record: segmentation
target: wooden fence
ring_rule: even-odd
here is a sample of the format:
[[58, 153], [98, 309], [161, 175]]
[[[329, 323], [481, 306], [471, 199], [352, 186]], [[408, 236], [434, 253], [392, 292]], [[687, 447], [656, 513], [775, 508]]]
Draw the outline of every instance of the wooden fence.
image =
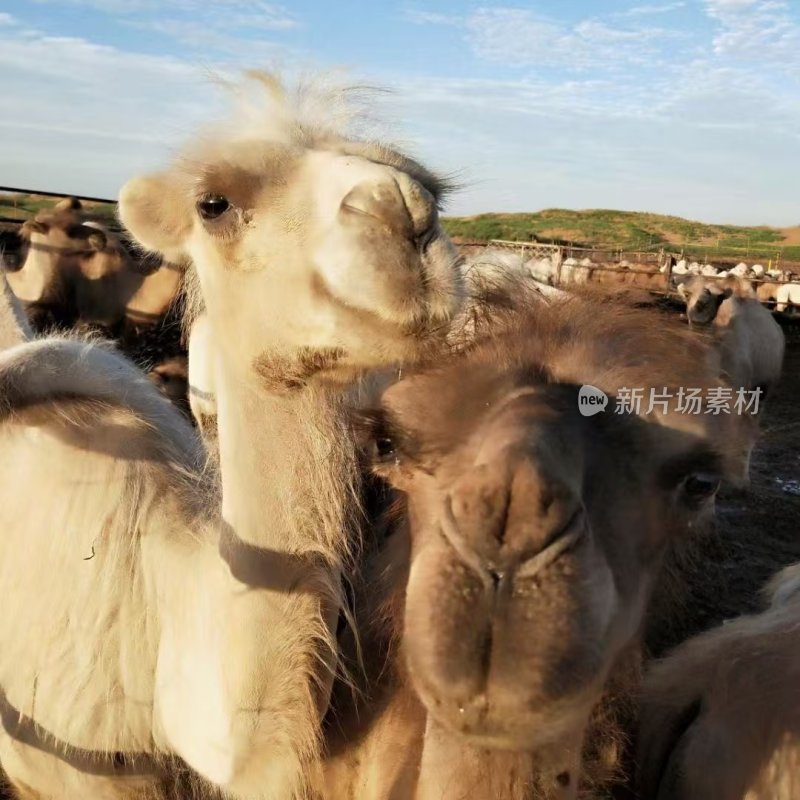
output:
[[[505, 240], [491, 240], [487, 242], [464, 242], [457, 245], [463, 251], [483, 250], [489, 248], [514, 252], [527, 261], [533, 258], [549, 258], [555, 261], [556, 271], [553, 286], [561, 287], [574, 283], [573, 276], [583, 270], [589, 272], [612, 272], [620, 276], [646, 276], [638, 283], [635, 278], [629, 281], [622, 279], [619, 284], [643, 289], [653, 294], [675, 298], [679, 296], [673, 280], [671, 256], [677, 259], [680, 254], [669, 252], [662, 248], [657, 251], [627, 251], [620, 249], [583, 248], [533, 242], [524, 242]], [[594, 263], [587, 265], [563, 263], [566, 258], [577, 258], [579, 255], [606, 263]], [[624, 261], [639, 264], [655, 264], [656, 269], [632, 269], [613, 265]], [[747, 279], [755, 289], [762, 284], [772, 284], [777, 282], [766, 277], [759, 279]], [[766, 300], [761, 303], [774, 312], [776, 300]], [[800, 308], [800, 304], [787, 302], [787, 307]], [[706, 276], [711, 280], [724, 280], [724, 277]], [[664, 272], [658, 265], [666, 261]]]

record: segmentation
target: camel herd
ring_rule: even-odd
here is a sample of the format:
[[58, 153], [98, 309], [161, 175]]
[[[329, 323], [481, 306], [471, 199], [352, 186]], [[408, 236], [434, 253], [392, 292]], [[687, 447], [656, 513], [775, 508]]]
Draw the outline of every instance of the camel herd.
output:
[[550, 285], [565, 286], [590, 283], [612, 286], [631, 286], [658, 292], [670, 292], [679, 288], [683, 282], [697, 277], [710, 278], [720, 280], [735, 279], [761, 302], [779, 312], [794, 312], [800, 305], [800, 277], [796, 273], [775, 269], [766, 269], [757, 263], [749, 267], [743, 261], [729, 270], [676, 258], [668, 255], [659, 269], [655, 270], [653, 264], [633, 264], [625, 260], [613, 263], [596, 263], [587, 257], [579, 261], [574, 256], [561, 260], [560, 252], [550, 256], [529, 259], [524, 265], [524, 269], [534, 280]]
[[[0, 763], [13, 798], [320, 800], [577, 800], [626, 791], [643, 800], [789, 800], [800, 795], [800, 572], [790, 567], [772, 581], [766, 610], [690, 639], [659, 662], [651, 658], [642, 632], [668, 623], [683, 581], [678, 557], [711, 520], [720, 484], [745, 482], [760, 414], [684, 413], [678, 391], [692, 386], [705, 404], [720, 391], [771, 390], [780, 375], [785, 340], [771, 314], [744, 290], [698, 279], [684, 285], [688, 323], [643, 307], [635, 296], [598, 287], [543, 288], [519, 265], [495, 256], [464, 262], [442, 229], [438, 213], [449, 183], [400, 151], [353, 134], [321, 85], [294, 92], [273, 75], [253, 73], [246, 80], [261, 99], [198, 137], [166, 170], [130, 180], [120, 192], [119, 216], [134, 243], [159, 258], [156, 269], [136, 267], [121, 242], [81, 217], [82, 209], [70, 200], [28, 223], [20, 263], [6, 271], [0, 303], [0, 717]], [[188, 341], [190, 418], [172, 403], [186, 393], [186, 366], [178, 357], [161, 359], [148, 374], [124, 354], [168, 316], [178, 294]], [[667, 396], [657, 407], [584, 415], [577, 398], [587, 384], [613, 402], [634, 387]], [[36, 333], [54, 322], [72, 332]]]

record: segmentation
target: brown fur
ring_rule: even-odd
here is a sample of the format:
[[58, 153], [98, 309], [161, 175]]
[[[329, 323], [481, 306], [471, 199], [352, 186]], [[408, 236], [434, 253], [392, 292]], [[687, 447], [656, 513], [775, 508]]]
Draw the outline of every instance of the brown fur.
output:
[[[685, 448], [707, 448], [707, 469], [719, 468], [714, 452], [726, 448], [725, 422], [718, 428], [708, 418], [678, 419], [674, 413], [625, 419], [612, 413], [597, 417], [594, 457], [608, 447], [609, 465], [636, 459], [629, 477], [596, 463], [597, 495], [619, 516], [618, 536], [640, 538], [639, 552], [613, 558], [617, 587], [631, 580], [640, 588], [626, 593], [616, 613], [629, 614], [625, 635], [587, 645], [588, 630], [575, 639], [575, 648], [561, 670], [576, 670], [584, 647], [610, 648], [608, 666], [596, 682], [589, 679], [589, 705], [583, 715], [575, 711], [587, 700], [580, 690], [556, 702], [545, 689], [536, 705], [542, 715], [533, 742], [554, 725], [561, 733], [528, 746], [524, 694], [539, 684], [551, 647], [555, 658], [573, 625], [580, 626], [581, 613], [573, 619], [557, 572], [540, 580], [541, 603], [515, 632], [513, 660], [531, 667], [523, 682], [508, 684], [516, 706], [507, 706], [494, 725], [521, 715], [517, 753], [475, 745], [464, 716], [464, 731], [457, 733], [459, 714], [455, 718], [444, 710], [472, 657], [470, 629], [480, 620], [481, 608], [469, 606], [472, 592], [461, 561], [445, 548], [439, 569], [427, 554], [444, 545], [436, 544], [437, 513], [429, 501], [439, 481], [463, 486], [474, 458], [478, 432], [491, 444], [507, 436], [518, 444], [540, 440], [554, 469], [585, 447], [570, 438], [582, 427], [570, 385], [589, 383], [614, 395], [619, 387], [695, 385], [706, 388], [718, 385], [713, 359], [706, 358], [706, 346], [684, 329], [652, 326], [652, 315], [587, 289], [580, 296], [545, 304], [532, 300], [521, 285], [510, 307], [478, 316], [477, 330], [470, 326], [451, 361], [405, 377], [383, 394], [382, 410], [369, 418], [366, 430], [378, 445], [390, 435], [396, 444], [396, 455], [381, 459], [377, 470], [404, 491], [405, 499], [377, 532], [356, 588], [356, 614], [368, 667], [361, 695], [337, 694], [329, 721], [329, 754], [322, 796], [330, 798], [436, 798], [491, 797], [499, 800], [575, 797], [618, 781], [638, 672], [637, 632], [644, 612], [638, 592], [647, 594], [666, 546], [673, 546], [684, 536], [692, 516], [669, 509], [668, 495], [657, 501], [658, 491], [647, 483], [626, 489], [612, 487], [654, 468], [653, 460], [666, 459], [656, 471], [665, 469], [677, 482], [681, 469], [689, 469]], [[512, 543], [518, 534], [513, 520], [540, 518], [541, 510], [528, 506], [522, 519], [512, 503], [536, 497], [536, 482], [517, 501], [513, 500], [507, 512], [505, 536]], [[462, 535], [479, 536], [492, 504], [459, 518]], [[540, 427], [551, 415], [563, 441], [561, 447], [547, 447]], [[506, 407], [507, 432], [493, 430], [492, 408]], [[420, 661], [420, 648], [429, 637], [440, 637], [440, 646]], [[604, 526], [593, 509], [590, 491], [584, 496], [597, 536]], [[567, 556], [563, 585], [584, 568]], [[437, 670], [454, 670], [443, 684], [436, 678]], [[531, 399], [507, 400], [524, 387]], [[512, 449], [493, 463], [498, 471]], [[635, 522], [624, 514], [634, 512], [645, 516]], [[577, 467], [566, 470], [575, 480]]]
[[149, 327], [162, 321], [174, 300], [182, 278], [182, 270], [166, 263], [147, 275], [137, 266], [119, 240], [92, 219], [78, 199], [68, 198], [40, 212], [22, 226], [24, 260], [20, 268], [9, 274], [9, 282], [15, 292], [26, 304], [36, 328], [40, 331], [54, 324], [70, 327], [80, 323], [101, 328], [108, 332], [130, 337], [136, 330]]

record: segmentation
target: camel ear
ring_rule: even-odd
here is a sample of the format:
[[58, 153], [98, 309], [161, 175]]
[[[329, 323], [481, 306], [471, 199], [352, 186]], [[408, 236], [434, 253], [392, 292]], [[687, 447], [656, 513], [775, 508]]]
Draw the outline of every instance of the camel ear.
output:
[[49, 230], [49, 226], [47, 223], [34, 219], [28, 219], [23, 224], [21, 230], [23, 235], [29, 235], [33, 233], [46, 234]]
[[191, 229], [191, 217], [186, 198], [175, 189], [174, 183], [165, 172], [132, 179], [123, 186], [119, 196], [118, 211], [121, 222], [136, 240], [147, 249], [161, 254], [170, 260], [180, 262], [185, 259], [184, 243]]
[[730, 287], [724, 287], [721, 292], [715, 293], [715, 298], [716, 306], [717, 310], [725, 300], [729, 298], [733, 295], [733, 289]]
[[94, 229], [87, 238], [88, 245], [95, 251], [104, 251], [107, 245], [107, 238], [103, 231], [98, 229]]
[[55, 204], [53, 208], [57, 211], [68, 211], [81, 210], [83, 206], [80, 200], [74, 197], [67, 197]]

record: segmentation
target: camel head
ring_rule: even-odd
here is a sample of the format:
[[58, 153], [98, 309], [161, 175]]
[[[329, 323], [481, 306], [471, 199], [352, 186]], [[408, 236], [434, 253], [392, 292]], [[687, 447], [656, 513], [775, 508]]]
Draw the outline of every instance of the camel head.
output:
[[90, 281], [118, 273], [126, 264], [124, 251], [100, 225], [89, 220], [80, 201], [74, 198], [68, 198], [45, 210], [41, 211], [24, 223], [21, 229], [22, 247], [21, 267], [10, 279], [11, 286], [21, 299], [28, 302], [51, 302], [55, 300], [66, 301], [69, 294], [68, 284], [76, 279]]
[[[411, 683], [434, 721], [479, 747], [532, 750], [579, 740], [612, 666], [635, 641], [665, 548], [711, 511], [723, 468], [718, 446], [724, 445], [727, 420], [675, 413], [675, 402], [647, 413], [647, 399], [638, 413], [616, 413], [614, 399], [626, 387], [653, 388], [718, 385], [702, 345], [685, 329], [653, 325], [652, 312], [574, 299], [534, 307], [493, 322], [493, 337], [447, 363], [409, 374], [384, 391], [379, 407], [362, 418], [377, 471], [405, 495], [410, 543], [401, 639]], [[601, 389], [609, 399], [604, 411], [584, 416], [579, 399], [583, 383]]]
[[704, 327], [711, 324], [715, 319], [720, 306], [725, 300], [734, 295], [734, 288], [729, 284], [714, 280], [708, 280], [701, 277], [693, 277], [679, 285], [678, 289], [679, 293], [686, 303], [687, 315], [690, 326]]
[[461, 288], [455, 250], [441, 229], [437, 208], [446, 190], [445, 182], [408, 157], [379, 143], [354, 139], [324, 121], [313, 120], [308, 106], [336, 106], [335, 96], [310, 101], [308, 88], [296, 99], [272, 76], [257, 74], [248, 79], [260, 90], [260, 114], [208, 135], [165, 172], [135, 179], [121, 189], [120, 218], [140, 244], [173, 260], [193, 263], [203, 302], [227, 363], [238, 362], [261, 373], [301, 362], [301, 378], [413, 358], [422, 343], [439, 333], [459, 303]]

